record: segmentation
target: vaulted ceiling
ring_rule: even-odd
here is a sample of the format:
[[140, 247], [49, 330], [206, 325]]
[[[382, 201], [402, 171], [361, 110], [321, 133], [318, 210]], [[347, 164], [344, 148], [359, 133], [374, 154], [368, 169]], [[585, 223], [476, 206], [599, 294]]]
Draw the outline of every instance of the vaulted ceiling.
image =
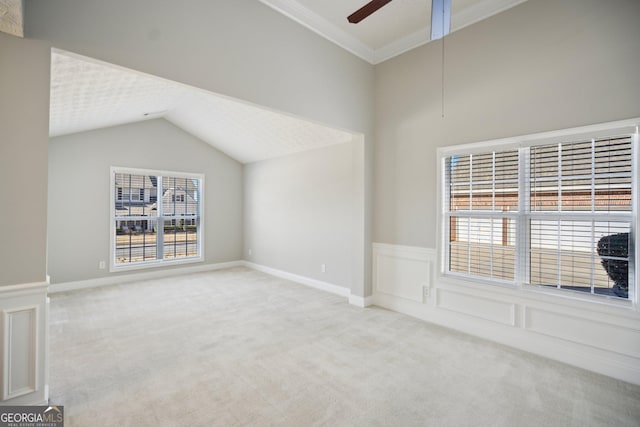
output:
[[[163, 118], [243, 163], [250, 163], [353, 140], [351, 133], [329, 127], [163, 79], [62, 51], [53, 51], [52, 56], [50, 122], [50, 137], [157, 118]], [[430, 30], [431, 0], [394, 0], [358, 24], [348, 24], [346, 17], [369, 0], [259, 0], [372, 64], [378, 63], [428, 42]], [[452, 32], [512, 7], [527, 0], [452, 0]], [[22, 29], [22, 2], [18, 0], [0, 0], [0, 29], [18, 21]]]
[[315, 123], [167, 80], [62, 51], [53, 51], [52, 56], [50, 111], [50, 137], [158, 118], [163, 118], [204, 141], [242, 163], [250, 163], [335, 144], [351, 141], [353, 134]]

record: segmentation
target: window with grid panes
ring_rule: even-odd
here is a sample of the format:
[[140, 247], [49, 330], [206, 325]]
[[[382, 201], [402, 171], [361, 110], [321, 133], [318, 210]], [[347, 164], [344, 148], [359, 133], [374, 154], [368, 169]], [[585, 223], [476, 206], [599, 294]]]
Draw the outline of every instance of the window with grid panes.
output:
[[197, 175], [129, 169], [113, 168], [111, 172], [112, 176], [112, 267], [117, 268], [161, 264], [169, 262], [197, 261], [202, 259], [201, 251], [202, 233], [201, 215], [202, 197], [202, 176]]
[[635, 299], [635, 272], [636, 256], [635, 237], [637, 222], [637, 131], [629, 127], [625, 133], [611, 130], [611, 135], [602, 136], [602, 132], [591, 138], [566, 136], [561, 141], [514, 144], [512, 140], [506, 147], [499, 145], [483, 151], [475, 147], [472, 153], [461, 152], [443, 157], [443, 206], [445, 233], [444, 264], [445, 274], [504, 283], [541, 286], [625, 299]]

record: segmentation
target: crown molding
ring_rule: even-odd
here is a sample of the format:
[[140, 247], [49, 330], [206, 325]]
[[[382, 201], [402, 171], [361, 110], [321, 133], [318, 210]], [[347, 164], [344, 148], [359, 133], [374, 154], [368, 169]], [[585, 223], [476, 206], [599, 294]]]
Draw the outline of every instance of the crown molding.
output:
[[342, 30], [321, 16], [310, 10], [294, 0], [259, 0], [259, 1], [311, 30], [321, 36], [366, 61], [373, 64], [375, 56], [374, 50], [355, 37]]
[[391, 42], [379, 48], [374, 51], [374, 60], [372, 64], [376, 64], [380, 63], [430, 42], [430, 37], [431, 27], [428, 23], [426, 27], [406, 36]]
[[[259, 1], [304, 26], [353, 54], [374, 65], [385, 61], [429, 42], [430, 38], [430, 25], [428, 21], [424, 28], [402, 38], [393, 41], [377, 49], [372, 48], [350, 34], [344, 31], [321, 16], [303, 6], [297, 0], [259, 0]], [[526, 0], [483, 0], [464, 10], [452, 15], [451, 32], [459, 30], [525, 2]]]

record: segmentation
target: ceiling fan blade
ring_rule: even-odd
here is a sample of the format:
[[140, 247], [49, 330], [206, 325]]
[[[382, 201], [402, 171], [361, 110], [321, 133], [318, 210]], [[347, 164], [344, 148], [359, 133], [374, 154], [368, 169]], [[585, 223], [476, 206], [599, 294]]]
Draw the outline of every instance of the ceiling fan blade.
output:
[[358, 23], [372, 14], [393, 0], [372, 0], [352, 14], [347, 18], [350, 23]]

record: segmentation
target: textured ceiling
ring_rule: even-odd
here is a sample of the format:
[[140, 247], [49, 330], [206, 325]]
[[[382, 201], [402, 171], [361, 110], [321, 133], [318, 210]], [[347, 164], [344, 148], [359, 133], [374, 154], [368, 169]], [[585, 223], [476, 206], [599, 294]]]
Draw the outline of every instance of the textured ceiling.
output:
[[23, 30], [23, 4], [22, 0], [0, 0], [0, 31], [3, 32], [20, 37], [24, 37]]
[[51, 137], [162, 117], [243, 163], [259, 161], [352, 140], [352, 134], [287, 115], [268, 110], [163, 79], [60, 51], [54, 51], [52, 58], [50, 116], [50, 133]]
[[[428, 42], [430, 37], [431, 0], [394, 0], [356, 25], [348, 23], [346, 18], [370, 0], [259, 0], [360, 57], [374, 64], [378, 63]], [[496, 14], [527, 0], [452, 0], [451, 30], [455, 31]]]

